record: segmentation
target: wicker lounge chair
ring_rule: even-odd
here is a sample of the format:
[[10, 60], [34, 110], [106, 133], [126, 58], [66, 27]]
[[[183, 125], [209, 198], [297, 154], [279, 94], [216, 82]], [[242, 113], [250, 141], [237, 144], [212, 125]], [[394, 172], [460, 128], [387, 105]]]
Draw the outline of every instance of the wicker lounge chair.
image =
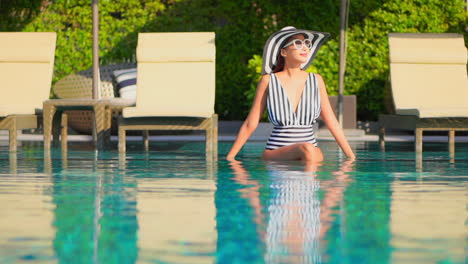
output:
[[55, 54], [56, 38], [56, 33], [52, 32], [18, 32], [10, 33], [2, 32], [0, 35], [0, 62], [1, 90], [2, 94], [0, 97], [0, 130], [9, 130], [9, 147], [10, 151], [16, 151], [17, 147], [17, 130], [37, 128], [38, 124], [37, 114], [39, 114], [44, 100], [48, 99], [50, 92]]
[[458, 34], [444, 33], [435, 34], [431, 33], [393, 33], [389, 35], [391, 89], [395, 110], [395, 115], [380, 115], [379, 120], [380, 129], [379, 138], [382, 150], [385, 146], [384, 137], [386, 128], [402, 129], [415, 131], [415, 152], [422, 152], [423, 131], [430, 130], [436, 130], [449, 131], [449, 149], [452, 154], [455, 149], [455, 131], [468, 130], [468, 103], [467, 54], [463, 36]]
[[[86, 70], [71, 74], [58, 81], [53, 87], [54, 94], [60, 99], [92, 99], [92, 69]], [[136, 63], [121, 63], [119, 64], [113, 64], [102, 66], [100, 66], [100, 89], [99, 93], [101, 98], [106, 99], [114, 100], [116, 104], [121, 103], [122, 107], [128, 106], [134, 104], [131, 100], [119, 99], [115, 98], [115, 87], [113, 75], [113, 71], [132, 68], [136, 68]], [[93, 126], [93, 116], [91, 111], [81, 110], [69, 110], [64, 112], [67, 116], [69, 126], [74, 130], [80, 133], [87, 134], [91, 134]], [[119, 112], [120, 108], [116, 110]]]
[[[217, 116], [214, 112], [215, 90], [215, 52], [214, 33], [203, 33], [140, 33], [138, 41], [137, 54], [138, 71], [137, 78], [137, 97], [136, 106], [123, 109], [123, 117], [119, 121], [119, 152], [126, 152], [126, 130], [206, 130], [206, 152], [207, 158], [217, 157]], [[145, 148], [149, 147], [147, 133], [145, 133]]]

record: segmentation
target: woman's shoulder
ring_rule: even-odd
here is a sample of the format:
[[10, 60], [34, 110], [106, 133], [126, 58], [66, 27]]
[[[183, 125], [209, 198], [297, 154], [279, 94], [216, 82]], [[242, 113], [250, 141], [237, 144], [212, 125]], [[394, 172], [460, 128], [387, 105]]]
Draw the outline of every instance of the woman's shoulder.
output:
[[322, 75], [321, 75], [318, 73], [313, 73], [316, 78], [323, 81], [323, 79]]
[[258, 81], [257, 90], [259, 91], [263, 91], [267, 89], [265, 88], [267, 88], [269, 84], [270, 76], [269, 74], [265, 75], [262, 75], [259, 82]]
[[265, 74], [264, 76], [263, 74], [260, 80], [260, 83], [264, 83], [268, 84], [270, 79], [271, 74]]
[[312, 72], [310, 72], [308, 73], [318, 79], [323, 80], [322, 76], [318, 73]]

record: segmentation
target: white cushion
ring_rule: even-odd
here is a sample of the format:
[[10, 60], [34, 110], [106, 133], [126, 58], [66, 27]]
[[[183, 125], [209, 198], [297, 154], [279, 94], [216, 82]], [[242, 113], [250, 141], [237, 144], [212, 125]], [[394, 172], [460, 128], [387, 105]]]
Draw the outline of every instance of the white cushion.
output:
[[466, 65], [467, 59], [467, 50], [464, 44], [463, 35], [452, 33], [390, 33], [389, 43], [390, 47], [390, 63], [430, 64], [459, 64]]
[[30, 105], [4, 105], [0, 106], [0, 116], [2, 117], [15, 114], [19, 115], [26, 114], [35, 114], [35, 107]]
[[128, 100], [132, 102], [132, 105], [135, 105], [136, 103], [136, 87], [129, 86], [131, 87], [128, 87], [120, 89], [119, 94], [120, 92], [120, 98]]
[[55, 32], [0, 32], [0, 62], [40, 63], [53, 63], [55, 56], [56, 34]]
[[178, 106], [176, 104], [173, 108], [166, 107], [158, 109], [151, 108], [133, 107], [128, 107], [123, 109], [123, 118], [142, 117], [198, 117], [207, 118], [212, 116], [213, 111], [209, 109], [204, 111], [200, 109], [195, 111], [189, 106]]
[[132, 99], [136, 100], [136, 89], [137, 69], [135, 68], [129, 68], [131, 69], [117, 70], [113, 72], [113, 73], [116, 83], [117, 87], [116, 87], [119, 93], [122, 98]]
[[144, 62], [158, 63], [175, 62], [214, 62], [216, 57], [215, 40], [215, 32], [183, 32], [169, 33], [139, 33], [138, 37], [137, 56], [137, 60], [139, 63]]
[[390, 77], [396, 114], [411, 115], [416, 115], [422, 118], [432, 117], [436, 118], [445, 117], [468, 117], [468, 81], [466, 69], [467, 55], [463, 35], [459, 34], [441, 33], [394, 33], [389, 35], [390, 62]]

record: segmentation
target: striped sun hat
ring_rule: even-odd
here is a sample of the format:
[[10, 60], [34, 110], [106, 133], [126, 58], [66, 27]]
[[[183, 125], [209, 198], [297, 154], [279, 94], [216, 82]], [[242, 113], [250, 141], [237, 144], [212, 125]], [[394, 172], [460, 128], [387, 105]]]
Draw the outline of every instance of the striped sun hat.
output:
[[306, 38], [310, 39], [312, 43], [312, 47], [307, 62], [301, 65], [301, 69], [305, 69], [309, 67], [315, 57], [317, 52], [320, 47], [327, 39], [330, 36], [329, 33], [322, 32], [318, 32], [307, 30], [301, 29], [297, 29], [291, 26], [287, 26], [276, 32], [271, 35], [266, 42], [263, 52], [263, 58], [262, 75], [268, 74], [272, 73], [276, 65], [280, 52], [281, 48], [286, 44], [286, 40], [292, 36], [299, 34], [303, 34]]

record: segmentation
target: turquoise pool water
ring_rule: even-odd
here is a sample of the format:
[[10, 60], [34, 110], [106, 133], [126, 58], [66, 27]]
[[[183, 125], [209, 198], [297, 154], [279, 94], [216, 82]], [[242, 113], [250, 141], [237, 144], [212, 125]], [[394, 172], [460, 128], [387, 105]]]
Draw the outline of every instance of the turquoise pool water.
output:
[[[467, 226], [468, 144], [457, 144], [456, 157], [450, 157], [445, 143], [427, 143], [423, 157], [416, 157], [411, 143], [388, 143], [387, 152], [380, 152], [376, 143], [352, 143], [359, 158], [353, 163], [345, 162], [334, 143], [321, 142], [327, 160], [322, 166], [316, 166], [295, 162], [264, 162], [258, 159], [264, 143], [248, 143], [240, 154], [238, 162], [230, 163], [221, 159], [215, 163], [206, 162], [203, 155], [204, 144], [200, 143], [173, 142], [154, 144], [148, 153], [143, 152], [139, 144], [133, 144], [125, 157], [119, 156], [115, 150], [97, 153], [84, 146], [71, 146], [66, 154], [57, 149], [44, 154], [40, 145], [25, 144], [16, 155], [9, 154], [6, 147], [0, 147], [0, 263], [467, 263]], [[220, 142], [220, 153], [225, 153], [231, 144]]]

